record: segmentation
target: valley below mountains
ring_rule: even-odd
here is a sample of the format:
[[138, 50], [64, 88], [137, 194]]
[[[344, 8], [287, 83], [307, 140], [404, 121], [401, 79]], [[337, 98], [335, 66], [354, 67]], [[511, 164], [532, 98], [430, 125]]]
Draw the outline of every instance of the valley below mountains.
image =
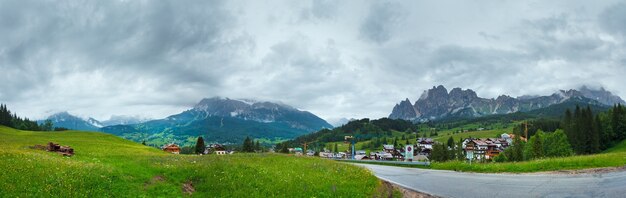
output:
[[216, 97], [203, 99], [192, 108], [183, 112], [160, 119], [134, 123], [123, 123], [125, 120], [118, 120], [119, 124], [110, 125], [106, 126], [92, 118], [85, 120], [65, 112], [48, 117], [53, 123], [55, 127], [62, 127], [79, 130], [100, 131], [116, 135], [138, 142], [144, 141], [148, 144], [158, 146], [174, 142], [181, 145], [194, 145], [198, 136], [203, 136], [206, 141], [211, 143], [234, 144], [239, 144], [247, 137], [255, 138], [266, 144], [271, 144], [296, 137], [326, 128], [332, 128], [332, 126], [324, 120], [309, 112], [299, 110], [286, 104], [256, 101], [247, 99], [234, 99]]

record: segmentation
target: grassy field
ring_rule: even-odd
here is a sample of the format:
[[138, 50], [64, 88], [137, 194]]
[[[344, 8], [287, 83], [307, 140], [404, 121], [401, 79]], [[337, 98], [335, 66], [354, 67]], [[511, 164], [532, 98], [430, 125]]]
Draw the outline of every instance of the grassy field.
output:
[[601, 154], [576, 156], [556, 158], [551, 158], [522, 162], [494, 163], [473, 163], [471, 166], [469, 163], [456, 161], [440, 163], [432, 163], [430, 168], [434, 169], [451, 170], [469, 172], [488, 172], [492, 173], [499, 172], [511, 172], [515, 173], [530, 172], [552, 171], [565, 170], [575, 170], [592, 168], [615, 167], [626, 166], [626, 141], [623, 142]]
[[[226, 156], [192, 156], [167, 154], [159, 150], [106, 134], [100, 133], [70, 131], [66, 132], [29, 132], [0, 127], [0, 143], [3, 147], [0, 152], [0, 197], [40, 197], [44, 196], [77, 197], [178, 197], [190, 195], [183, 192], [183, 184], [192, 184], [195, 191], [191, 196], [204, 197], [363, 197], [379, 196], [392, 191], [383, 187], [382, 183], [367, 170], [350, 165], [317, 158], [291, 156], [276, 154], [241, 154]], [[27, 148], [36, 144], [45, 144], [50, 141], [75, 148], [76, 155], [72, 157], [64, 157], [56, 153]]]

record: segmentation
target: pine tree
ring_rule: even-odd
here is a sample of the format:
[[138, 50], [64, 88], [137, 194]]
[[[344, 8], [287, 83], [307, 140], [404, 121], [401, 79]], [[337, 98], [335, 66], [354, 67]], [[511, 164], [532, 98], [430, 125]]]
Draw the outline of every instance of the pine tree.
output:
[[247, 136], [243, 143], [242, 150], [244, 152], [254, 152], [254, 146], [252, 140], [248, 137]]
[[573, 136], [574, 138], [572, 127], [572, 112], [569, 110], [571, 109], [567, 109], [565, 113], [564, 120], [563, 120], [561, 128], [562, 128], [567, 136], [569, 143], [571, 144], [575, 143], [574, 142]]
[[454, 138], [453, 140], [452, 136], [450, 136], [447, 141], [447, 146], [451, 148], [454, 148]]
[[456, 159], [456, 153], [454, 149], [455, 149], [455, 145], [454, 140], [452, 137], [449, 137], [447, 141], [447, 143], [445, 147], [448, 152], [448, 159], [451, 160]]
[[582, 142], [583, 137], [581, 136], [582, 132], [582, 126], [584, 121], [582, 112], [579, 106], [577, 105], [575, 109], [574, 114], [572, 121], [573, 122], [571, 127], [572, 133], [567, 136], [571, 135], [573, 140], [573, 142], [571, 142], [573, 149], [576, 153], [582, 154], [584, 151], [583, 144], [583, 140]]
[[599, 115], [596, 115], [592, 122], [593, 124], [592, 128], [592, 132], [590, 140], [590, 153], [598, 153], [601, 151], [600, 142], [601, 130], [602, 132], [601, 125], [602, 125], [600, 119]]
[[288, 145], [283, 143], [280, 148], [281, 148], [280, 152], [283, 153], [289, 153]]
[[205, 149], [205, 144], [202, 136], [201, 136], [199, 137], [198, 137], [195, 147], [195, 153], [198, 154], [203, 154]]
[[262, 150], [259, 140], [258, 139], [255, 143], [254, 148], [255, 151], [259, 152], [263, 151]]
[[524, 159], [523, 154], [525, 143], [521, 140], [520, 135], [521, 134], [515, 134], [514, 141], [513, 139], [513, 144], [511, 150], [511, 157], [508, 159], [511, 161], [523, 161]]

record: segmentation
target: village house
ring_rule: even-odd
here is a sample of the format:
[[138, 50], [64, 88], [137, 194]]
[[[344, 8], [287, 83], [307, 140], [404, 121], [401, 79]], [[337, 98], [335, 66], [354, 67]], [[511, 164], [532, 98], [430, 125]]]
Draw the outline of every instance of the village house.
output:
[[370, 156], [369, 158], [367, 155], [355, 155], [355, 160], [370, 160]]
[[393, 159], [393, 155], [391, 153], [383, 152], [371, 152], [370, 155], [370, 159], [381, 160], [391, 160]]
[[293, 152], [297, 155], [303, 155], [303, 149], [298, 147], [299, 148], [294, 148]]
[[347, 158], [345, 157], [347, 156], [345, 152], [339, 152], [335, 154], [334, 158], [339, 159]]
[[177, 145], [173, 143], [169, 144], [168, 144], [162, 147], [162, 150], [166, 152], [168, 152], [174, 154], [180, 154], [180, 147]]
[[395, 149], [394, 146], [395, 145], [383, 145], [383, 151], [386, 153], [393, 153]]
[[434, 143], [434, 140], [431, 138], [418, 138], [416, 142], [417, 147], [415, 149], [418, 154], [429, 156], [432, 150], [432, 147]]
[[320, 157], [325, 158], [331, 158], [333, 157], [333, 153], [332, 152], [328, 152], [324, 151], [325, 152], [320, 152], [319, 155]]
[[219, 144], [212, 144], [206, 147], [204, 152], [205, 154], [209, 154], [224, 155], [228, 153], [223, 145]]
[[465, 139], [462, 143], [462, 146], [468, 160], [472, 159], [485, 160], [493, 159], [505, 150], [508, 146], [512, 145], [511, 134], [502, 134], [500, 138], [481, 138], [483, 139], [469, 138]]
[[469, 138], [464, 141], [464, 149], [466, 157], [468, 160], [476, 159], [480, 160], [485, 159], [485, 154], [488, 147], [488, 145], [485, 141], [478, 139], [473, 139]]

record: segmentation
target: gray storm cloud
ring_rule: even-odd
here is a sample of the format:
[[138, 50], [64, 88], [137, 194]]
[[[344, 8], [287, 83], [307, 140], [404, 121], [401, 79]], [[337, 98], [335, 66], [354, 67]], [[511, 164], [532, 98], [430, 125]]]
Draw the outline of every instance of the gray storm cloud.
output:
[[500, 95], [548, 94], [558, 89], [575, 88], [584, 84], [600, 86], [620, 95], [625, 94], [626, 54], [626, 4], [618, 1], [589, 2], [585, 1], [515, 2], [498, 1], [476, 2], [471, 4], [455, 1], [420, 2], [414, 1], [272, 1], [266, 2], [200, 1], [26, 1], [0, 1], [0, 100], [22, 115], [37, 119], [61, 110], [106, 120], [111, 114], [159, 118], [187, 109], [202, 98], [215, 96], [280, 101], [330, 119], [358, 117], [378, 118], [387, 115], [395, 103], [405, 98], [417, 99], [423, 90], [439, 84], [475, 89], [481, 97], [496, 97]]

